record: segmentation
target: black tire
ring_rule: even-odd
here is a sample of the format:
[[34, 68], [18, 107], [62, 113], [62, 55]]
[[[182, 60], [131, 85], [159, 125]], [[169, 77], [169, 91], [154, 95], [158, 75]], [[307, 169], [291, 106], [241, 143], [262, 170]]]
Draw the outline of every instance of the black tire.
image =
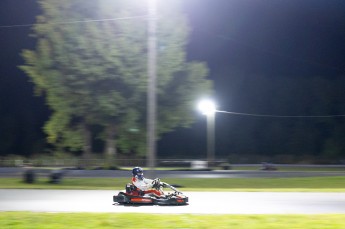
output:
[[126, 196], [120, 193], [121, 194], [116, 195], [118, 196], [113, 196], [113, 202], [122, 203], [129, 203], [129, 198]]

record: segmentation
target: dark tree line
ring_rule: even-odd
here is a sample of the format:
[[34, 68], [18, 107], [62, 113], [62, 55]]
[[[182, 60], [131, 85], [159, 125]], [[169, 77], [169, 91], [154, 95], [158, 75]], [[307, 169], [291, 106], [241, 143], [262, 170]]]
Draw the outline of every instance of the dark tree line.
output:
[[[219, 113], [217, 117], [218, 151], [221, 156], [229, 155], [233, 157], [246, 158], [250, 155], [275, 160], [281, 160], [289, 162], [295, 160], [301, 161], [306, 160], [335, 161], [345, 157], [345, 117], [268, 117], [237, 115], [228, 115]], [[345, 78], [340, 76], [331, 78], [323, 77], [280, 77], [256, 75], [243, 75], [239, 77], [234, 74], [228, 82], [229, 92], [232, 103], [228, 110], [230, 111], [254, 114], [264, 114], [282, 116], [310, 116], [345, 115]], [[224, 143], [228, 142], [227, 147], [223, 149]]]

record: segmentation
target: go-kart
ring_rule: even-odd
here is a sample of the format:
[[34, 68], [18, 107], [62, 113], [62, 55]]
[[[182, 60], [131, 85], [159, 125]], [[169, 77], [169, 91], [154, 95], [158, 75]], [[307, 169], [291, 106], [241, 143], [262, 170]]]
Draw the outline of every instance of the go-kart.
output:
[[[133, 184], [129, 183], [126, 186], [126, 192], [120, 192], [116, 195], [113, 196], [113, 200], [115, 203], [124, 205], [129, 204], [136, 204], [167, 205], [188, 205], [188, 197], [171, 185], [160, 181], [155, 184], [154, 188], [161, 191], [162, 195], [156, 195], [152, 193], [145, 193], [135, 187]], [[174, 192], [165, 193], [163, 192], [163, 188], [169, 188]]]

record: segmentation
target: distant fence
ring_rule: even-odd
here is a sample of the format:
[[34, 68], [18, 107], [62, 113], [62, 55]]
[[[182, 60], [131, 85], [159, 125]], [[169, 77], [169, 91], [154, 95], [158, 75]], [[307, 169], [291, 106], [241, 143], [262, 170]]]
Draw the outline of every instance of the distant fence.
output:
[[[0, 160], [0, 167], [20, 167], [24, 166], [47, 167], [74, 167], [87, 166], [98, 167], [121, 166], [146, 166], [146, 159], [119, 159], [110, 161], [105, 159], [91, 159], [87, 160], [81, 159], [28, 159], [22, 160], [16, 159], [18, 160]], [[168, 167], [189, 167], [195, 164], [203, 164], [204, 160], [192, 159], [159, 159], [155, 162], [157, 166]], [[225, 162], [224, 160], [218, 160], [214, 162], [215, 166]]]
[[[90, 167], [101, 168], [118, 167], [122, 167], [147, 166], [146, 159], [118, 159], [110, 161], [105, 159], [91, 159], [87, 160], [81, 159], [27, 159], [23, 160], [17, 159], [10, 160], [6, 159], [7, 160], [0, 160], [0, 167], [22, 167], [26, 166], [43, 167], [62, 167], [67, 168]], [[200, 168], [207, 165], [206, 161], [201, 159], [158, 159], [156, 162], [156, 166], [161, 167], [189, 167]], [[335, 168], [345, 168], [345, 163], [333, 164], [328, 165], [316, 164], [285, 164], [269, 163], [269, 165], [280, 167], [295, 167], [316, 168], [320, 167]], [[264, 162], [259, 164], [229, 164], [224, 160], [217, 160], [212, 164], [215, 166], [234, 168], [239, 167], [259, 167], [268, 164]]]
[[0, 160], [0, 167], [18, 167], [25, 166], [48, 167], [78, 167], [82, 165], [92, 166], [97, 167], [97, 166], [101, 167], [110, 166], [132, 166], [136, 165], [141, 166], [145, 164], [145, 161], [136, 159], [130, 159], [123, 160], [125, 159], [111, 161], [103, 159], [90, 159], [86, 160], [82, 159], [49, 159], [51, 160], [45, 159], [28, 159], [24, 160]]

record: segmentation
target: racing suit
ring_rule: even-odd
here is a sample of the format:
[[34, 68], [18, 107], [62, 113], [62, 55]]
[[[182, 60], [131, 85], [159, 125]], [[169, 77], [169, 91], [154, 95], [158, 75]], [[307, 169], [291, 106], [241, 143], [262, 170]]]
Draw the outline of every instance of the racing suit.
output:
[[147, 194], [152, 193], [158, 196], [162, 195], [163, 193], [163, 192], [159, 190], [153, 189], [154, 180], [150, 179], [142, 178], [144, 179], [138, 179], [136, 175], [135, 177], [132, 178], [132, 184], [138, 188], [139, 190], [144, 192], [144, 194]]

